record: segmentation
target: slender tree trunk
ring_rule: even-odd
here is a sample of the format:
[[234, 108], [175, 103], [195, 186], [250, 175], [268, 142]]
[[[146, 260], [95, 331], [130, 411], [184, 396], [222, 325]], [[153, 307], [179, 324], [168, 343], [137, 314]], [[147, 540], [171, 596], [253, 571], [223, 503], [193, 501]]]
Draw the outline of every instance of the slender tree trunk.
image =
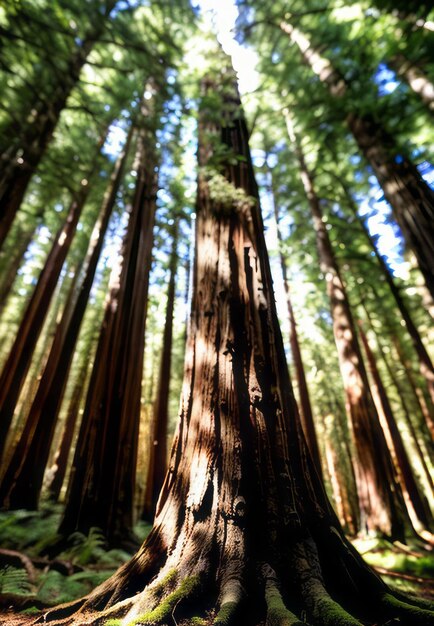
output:
[[83, 394], [88, 371], [88, 362], [82, 364], [82, 366], [72, 391], [71, 399], [66, 416], [64, 432], [58, 449], [55, 455], [54, 466], [52, 469], [52, 478], [48, 486], [48, 491], [50, 499], [54, 501], [58, 501], [66, 473], [68, 460], [71, 448], [76, 425], [78, 420], [81, 401]]
[[63, 264], [73, 239], [78, 221], [89, 192], [87, 187], [82, 187], [71, 204], [64, 224], [59, 230], [26, 310], [15, 340], [0, 377], [0, 458], [3, 452], [4, 442], [12, 420], [17, 401], [29, 367], [34, 349], [44, 322]]
[[300, 413], [302, 421], [303, 429], [309, 449], [320, 477], [323, 478], [322, 471], [321, 460], [309, 394], [298, 336], [297, 327], [291, 300], [290, 291], [290, 287], [287, 272], [286, 260], [282, 251], [283, 243], [280, 228], [280, 217], [273, 180], [272, 172], [270, 168], [268, 172], [271, 179], [271, 193], [273, 205], [279, 249], [280, 262], [285, 292], [290, 328], [289, 337], [296, 375], [300, 400]]
[[409, 513], [414, 525], [417, 530], [428, 530], [432, 529], [433, 519], [426, 498], [422, 493], [415, 479], [413, 470], [411, 465], [385, 389], [378, 370], [376, 361], [361, 323], [359, 323], [360, 336], [364, 347], [373, 381], [379, 401], [384, 419], [383, 428], [388, 435], [389, 445], [395, 461], [402, 489]]
[[[402, 623], [428, 626], [434, 614], [399, 600], [362, 560], [345, 537], [325, 494], [307, 448], [292, 391], [276, 309], [255, 180], [248, 145], [248, 133], [234, 85], [235, 78], [231, 71], [222, 86], [222, 114], [216, 119], [216, 103], [220, 85], [209, 75], [203, 85], [204, 96], [200, 110], [196, 251], [191, 326], [179, 423], [169, 467], [157, 507], [154, 529], [133, 559], [87, 597], [47, 613], [40, 618], [40, 623], [61, 618], [71, 624], [119, 619], [124, 623], [164, 623], [192, 621], [209, 609], [214, 611], [213, 626], [256, 623], [299, 626], [306, 623], [330, 626], [361, 626], [362, 622], [348, 613], [369, 615], [369, 622], [401, 618]], [[212, 167], [213, 146], [212, 137], [241, 159], [233, 159], [217, 170]]]
[[25, 253], [34, 236], [37, 226], [36, 222], [33, 228], [24, 233], [20, 233], [18, 238], [17, 245], [12, 252], [12, 257], [10, 258], [0, 286], [0, 316], [5, 307], [7, 299], [14, 283], [18, 270], [20, 267]]
[[160, 491], [163, 484], [167, 469], [167, 452], [168, 412], [172, 351], [173, 327], [173, 317], [175, 301], [176, 274], [178, 261], [177, 250], [177, 233], [175, 224], [175, 231], [173, 235], [172, 250], [169, 265], [169, 280], [165, 322], [157, 394], [152, 417], [150, 450], [149, 457], [143, 517], [146, 519], [153, 520]]
[[[404, 504], [377, 412], [371, 395], [367, 376], [348, 299], [325, 225], [319, 199], [316, 195], [311, 175], [308, 169], [300, 146], [294, 134], [288, 113], [288, 131], [295, 147], [301, 177], [313, 219], [321, 268], [326, 278], [328, 295], [330, 300], [333, 328], [340, 366], [346, 397], [347, 411], [351, 421], [357, 455], [357, 463], [355, 468], [362, 520], [368, 530], [378, 532], [393, 538], [403, 538], [405, 533], [404, 525]], [[406, 525], [412, 527], [409, 518]]]
[[368, 242], [377, 260], [384, 278], [389, 288], [397, 306], [410, 336], [411, 340], [419, 361], [420, 371], [426, 381], [427, 387], [432, 401], [434, 404], [434, 367], [430, 357], [425, 347], [419, 332], [414, 323], [407, 307], [401, 295], [400, 290], [395, 283], [390, 271], [383, 258], [380, 254], [374, 241], [363, 221], [359, 216], [353, 199], [349, 190], [344, 183], [340, 182], [345, 192], [349, 207], [359, 223]]
[[105, 28], [106, 21], [117, 0], [108, 0], [105, 4], [103, 13], [80, 45], [71, 55], [66, 71], [60, 75], [53, 88], [51, 98], [33, 107], [19, 132], [12, 135], [17, 137], [15, 145], [8, 148], [5, 154], [0, 155], [0, 248], [1, 248], [23, 199], [29, 183], [45, 152], [52, 138], [55, 129], [71, 92], [78, 82], [80, 73], [93, 47]]
[[[428, 289], [434, 298], [434, 192], [422, 178], [414, 164], [401, 154], [392, 136], [369, 114], [361, 115], [356, 111], [347, 114], [347, 123], [360, 149], [371, 166], [385, 195], [393, 210], [395, 218], [399, 225], [408, 246], [414, 253]], [[348, 86], [329, 61], [318, 53], [304, 34], [287, 22], [282, 22], [280, 27], [299, 48], [304, 61], [327, 86], [334, 97], [341, 98], [348, 93]]]
[[[422, 469], [422, 474], [425, 484], [431, 491], [432, 496], [434, 496], [434, 483], [427, 465], [424, 452], [419, 441], [419, 434], [414, 426], [410, 415], [414, 413], [409, 407], [405, 398], [405, 392], [396, 374], [395, 369], [391, 367], [384, 350], [381, 339], [376, 331], [372, 322], [372, 318], [366, 306], [362, 306], [369, 324], [369, 327], [376, 337], [376, 341], [380, 355], [390, 378], [394, 385], [398, 393], [404, 416], [406, 425], [411, 436], [412, 441], [417, 454], [419, 463]], [[430, 457], [433, 455], [426, 455]]]
[[115, 266], [111, 280], [111, 286], [100, 335], [72, 468], [65, 512], [59, 531], [65, 537], [77, 530], [87, 533], [94, 526], [101, 528], [111, 543], [128, 543], [128, 536], [132, 535], [134, 495], [141, 394], [141, 386], [147, 299], [157, 193], [157, 158], [154, 147], [157, 141], [155, 134], [156, 116], [154, 98], [142, 102], [142, 114], [138, 131], [136, 169], [137, 175], [135, 192], [121, 255], [121, 268]]
[[414, 92], [419, 96], [422, 101], [428, 108], [431, 113], [434, 113], [434, 85], [429, 79], [421, 68], [407, 59], [402, 55], [398, 54], [389, 61], [389, 65], [396, 71], [399, 76], [403, 78]]
[[0, 485], [0, 504], [3, 508], [16, 509], [24, 508], [31, 509], [37, 508], [45, 470], [53, 438], [58, 415], [65, 389], [78, 335], [84, 315], [108, 225], [122, 178], [132, 134], [130, 130], [124, 149], [117, 162], [101, 207], [99, 218], [92, 234], [84, 263], [84, 275], [77, 290], [73, 290], [57, 327], [50, 353], [30, 409], [25, 427], [14, 453], [9, 463]]

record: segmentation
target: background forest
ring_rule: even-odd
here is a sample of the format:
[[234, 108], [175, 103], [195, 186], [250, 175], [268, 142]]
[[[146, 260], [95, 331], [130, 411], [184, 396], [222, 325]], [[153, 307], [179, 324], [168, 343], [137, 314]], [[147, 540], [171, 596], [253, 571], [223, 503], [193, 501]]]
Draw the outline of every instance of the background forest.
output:
[[[434, 370], [433, 366], [434, 266], [434, 13], [428, 2], [314, 0], [214, 2], [131, 0], [5, 0], [0, 11], [0, 602], [26, 614], [85, 595], [131, 557], [150, 531], [165, 473], [178, 415], [191, 304], [198, 175], [204, 172], [211, 192], [223, 206], [231, 192], [224, 178], [197, 165], [200, 110], [221, 121], [219, 100], [202, 79], [226, 63], [215, 38], [217, 34], [237, 70], [260, 197], [275, 294], [288, 365], [310, 454], [346, 535], [391, 586], [434, 599], [434, 452]], [[221, 145], [212, 152], [213, 165], [241, 161]]]

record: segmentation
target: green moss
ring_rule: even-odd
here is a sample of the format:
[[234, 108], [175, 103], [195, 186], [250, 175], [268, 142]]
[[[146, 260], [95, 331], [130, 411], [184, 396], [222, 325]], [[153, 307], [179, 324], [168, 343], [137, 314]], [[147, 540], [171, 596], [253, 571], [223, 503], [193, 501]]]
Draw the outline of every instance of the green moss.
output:
[[190, 619], [188, 623], [189, 623], [189, 626], [207, 626], [207, 622], [204, 618], [198, 617], [195, 616]]
[[320, 619], [322, 624], [325, 626], [362, 626], [361, 622], [356, 619], [347, 612], [344, 608], [334, 601], [324, 592], [324, 596], [318, 599], [315, 606], [315, 619]]
[[104, 626], [121, 626], [122, 624], [122, 620], [118, 619], [110, 619], [104, 623]]
[[[139, 626], [143, 624], [154, 624], [161, 623], [170, 614], [171, 614], [176, 604], [181, 600], [191, 595], [198, 587], [200, 583], [200, 579], [199, 576], [191, 576], [193, 577], [186, 578], [176, 590], [168, 595], [156, 608], [128, 623], [128, 626]], [[173, 580], [173, 573], [169, 572], [168, 576], [171, 575], [169, 580]], [[164, 584], [162, 580], [159, 586]]]
[[155, 587], [153, 591], [157, 595], [161, 594], [168, 586], [172, 585], [175, 581], [177, 576], [177, 572], [176, 568], [172, 568], [166, 575]]
[[275, 588], [267, 591], [266, 596], [267, 605], [268, 609], [266, 622], [267, 626], [303, 626], [303, 623], [292, 613], [286, 608], [279, 591]]
[[411, 619], [411, 624], [423, 626], [432, 626], [434, 623], [434, 611], [421, 608], [397, 599], [393, 595], [385, 593], [382, 599], [382, 606], [390, 610], [390, 613], [400, 617]]
[[213, 626], [228, 626], [233, 618], [233, 616], [239, 604], [235, 602], [227, 602], [222, 605], [218, 613], [214, 622], [213, 621]]

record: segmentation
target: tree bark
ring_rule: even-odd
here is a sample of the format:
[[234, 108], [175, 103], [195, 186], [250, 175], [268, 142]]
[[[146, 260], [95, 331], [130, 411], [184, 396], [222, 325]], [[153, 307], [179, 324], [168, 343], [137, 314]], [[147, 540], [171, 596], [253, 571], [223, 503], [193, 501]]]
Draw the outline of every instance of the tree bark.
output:
[[399, 430], [384, 386], [378, 370], [376, 361], [361, 323], [359, 321], [359, 332], [366, 354], [372, 378], [376, 391], [384, 420], [383, 426], [393, 455], [408, 511], [416, 530], [432, 530], [433, 518], [426, 499], [418, 485], [404, 445], [403, 439]]
[[396, 71], [398, 75], [404, 79], [412, 90], [416, 93], [427, 107], [431, 113], [434, 113], [434, 85], [429, 79], [422, 69], [412, 62], [407, 59], [402, 55], [398, 54], [393, 57], [389, 62], [390, 67]]
[[45, 470], [48, 460], [58, 415], [65, 389], [78, 335], [86, 309], [89, 296], [107, 229], [123, 174], [132, 135], [132, 128], [128, 135], [124, 149], [117, 161], [106, 193], [102, 203], [99, 217], [90, 239], [83, 270], [83, 277], [77, 288], [73, 290], [57, 327], [49, 356], [28, 414], [26, 425], [0, 484], [0, 507], [8, 509], [37, 509]]
[[41, 330], [65, 259], [73, 239], [78, 221], [89, 192], [89, 186], [82, 186], [71, 203], [63, 226], [59, 229], [34, 291], [27, 307], [16, 337], [0, 377], [0, 459], [3, 454], [5, 439], [11, 423], [18, 398], [30, 364], [33, 352]]
[[[236, 79], [231, 71], [219, 80], [209, 75], [204, 83], [199, 126], [199, 180], [196, 213], [196, 249], [192, 313], [180, 417], [167, 475], [159, 500], [153, 530], [135, 557], [88, 597], [42, 615], [39, 622], [61, 618], [71, 625], [86, 620], [99, 624], [110, 618], [128, 622], [162, 624], [192, 620], [210, 609], [214, 611], [210, 621], [214, 626], [263, 623], [298, 626], [307, 623], [325, 626], [361, 626], [361, 621], [348, 611], [388, 620], [400, 614], [403, 623], [428, 624], [434, 614], [400, 601], [368, 567], [345, 538], [326, 497], [306, 445], [292, 390], [277, 316], [255, 180], [248, 145], [248, 133], [234, 85]], [[221, 141], [231, 154], [243, 157], [227, 163], [211, 158]], [[216, 96], [222, 88], [222, 112], [216, 121]]]
[[[334, 254], [323, 217], [319, 199], [315, 191], [312, 176], [306, 164], [303, 152], [293, 130], [288, 112], [286, 116], [290, 138], [293, 143], [300, 169], [300, 175], [312, 215], [316, 238], [321, 270], [325, 276], [333, 321], [333, 329], [345, 392], [347, 413], [351, 422], [357, 456], [357, 461], [355, 469], [363, 525], [370, 531], [378, 532], [392, 538], [403, 538], [405, 534], [404, 513], [404, 504], [377, 412], [370, 392], [368, 380], [347, 295]], [[409, 518], [407, 526], [412, 527]]]
[[156, 115], [154, 98], [142, 102], [142, 113], [138, 133], [135, 169], [137, 174], [135, 191], [121, 256], [121, 268], [115, 267], [112, 274], [110, 290], [98, 343], [95, 361], [90, 380], [83, 417], [72, 467], [65, 511], [59, 531], [64, 537], [77, 530], [87, 534], [92, 527], [100, 527], [111, 544], [119, 542], [127, 543], [133, 524], [133, 504], [141, 396], [141, 386], [148, 287], [153, 239], [157, 185], [157, 157], [154, 147], [157, 141], [155, 135]]
[[426, 349], [419, 332], [414, 323], [407, 307], [386, 263], [380, 254], [374, 241], [363, 221], [359, 216], [354, 201], [348, 188], [341, 182], [343, 188], [346, 196], [348, 206], [359, 223], [366, 238], [375, 255], [381, 270], [383, 276], [389, 288], [401, 315], [419, 361], [420, 372], [426, 382], [431, 401], [434, 405], [434, 367], [430, 357]]
[[104, 31], [106, 21], [117, 0], [107, 0], [103, 11], [87, 36], [72, 53], [65, 73], [60, 73], [53, 86], [51, 99], [40, 102], [32, 108], [18, 132], [15, 130], [12, 134], [14, 141], [0, 157], [0, 249], [8, 233], [27, 189], [29, 183], [43, 156], [52, 138], [55, 129], [71, 92], [78, 82], [80, 73], [95, 43]]
[[[401, 153], [392, 136], [369, 114], [361, 114], [355, 110], [346, 115], [346, 121], [361, 151], [372, 168], [388, 202], [392, 207], [394, 216], [402, 232], [407, 245], [414, 253], [428, 289], [434, 298], [434, 192], [423, 179], [412, 162]], [[318, 53], [304, 34], [287, 22], [281, 22], [280, 27], [299, 48], [304, 61], [325, 84], [336, 98], [342, 98], [348, 94], [349, 86], [327, 59]]]
[[176, 275], [178, 259], [177, 252], [177, 226], [175, 222], [171, 254], [169, 265], [169, 283], [168, 287], [166, 313], [157, 394], [153, 409], [151, 435], [143, 517], [153, 522], [159, 494], [167, 471], [167, 454], [168, 412], [172, 351], [173, 325], [173, 319], [175, 300]]

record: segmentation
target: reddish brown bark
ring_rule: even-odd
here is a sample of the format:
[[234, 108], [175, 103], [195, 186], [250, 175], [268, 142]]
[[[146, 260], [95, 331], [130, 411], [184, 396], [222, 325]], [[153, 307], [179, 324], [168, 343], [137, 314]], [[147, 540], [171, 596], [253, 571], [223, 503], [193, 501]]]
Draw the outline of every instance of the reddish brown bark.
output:
[[[199, 147], [200, 174], [197, 204], [196, 249], [191, 325], [179, 424], [153, 530], [135, 557], [88, 597], [40, 616], [40, 623], [62, 617], [68, 624], [99, 623], [118, 617], [124, 622], [163, 623], [188, 621], [211, 608], [217, 614], [209, 620], [216, 626], [265, 623], [298, 626], [307, 623], [328, 626], [361, 626], [361, 622], [347, 611], [371, 616], [368, 621], [387, 620], [399, 615], [405, 624], [428, 625], [434, 614], [400, 602], [365, 564], [346, 539], [327, 500], [307, 449], [291, 387], [283, 344], [279, 328], [253, 170], [248, 147], [248, 132], [234, 91], [232, 74], [225, 76], [222, 126], [216, 119], [214, 100], [210, 111], [205, 100], [200, 112]], [[209, 137], [220, 138], [231, 153], [244, 157], [216, 170], [212, 165], [213, 144]], [[214, 79], [208, 78], [204, 86], [205, 92], [218, 93]]]
[[167, 456], [168, 412], [171, 368], [173, 325], [173, 319], [175, 300], [176, 272], [178, 259], [177, 254], [177, 225], [174, 229], [171, 255], [169, 265], [169, 283], [168, 287], [166, 313], [157, 393], [152, 416], [152, 428], [150, 445], [143, 517], [152, 521], [154, 517], [159, 494], [167, 471]]
[[312, 176], [306, 164], [302, 150], [293, 131], [289, 116], [287, 116], [288, 130], [294, 145], [300, 169], [300, 174], [313, 219], [321, 270], [325, 276], [333, 321], [333, 329], [346, 397], [347, 412], [351, 422], [357, 456], [357, 462], [355, 468], [362, 520], [367, 529], [395, 538], [403, 537], [405, 533], [403, 512], [404, 504], [377, 412], [370, 392], [368, 380], [347, 295], [335, 257], [323, 217], [319, 199], [315, 191]]
[[122, 178], [132, 134], [130, 129], [125, 147], [117, 162], [101, 207], [100, 214], [90, 240], [83, 269], [84, 275], [77, 289], [72, 290], [61, 319], [58, 323], [50, 353], [29, 411], [26, 424], [18, 444], [2, 478], [0, 486], [0, 504], [3, 508], [14, 509], [24, 508], [29, 509], [37, 508], [45, 470], [54, 434], [58, 414], [64, 393], [77, 339], [86, 308], [107, 228]]
[[0, 458], [2, 454], [6, 436], [12, 420], [17, 401], [29, 367], [34, 349], [44, 322], [64, 261], [73, 239], [78, 221], [89, 192], [89, 186], [81, 186], [80, 190], [70, 205], [66, 219], [56, 236], [34, 291], [25, 312], [14, 342], [0, 377]]
[[300, 414], [302, 422], [304, 434], [311, 454], [320, 477], [323, 478], [322, 472], [321, 459], [319, 450], [313, 415], [306, 378], [298, 336], [297, 327], [291, 300], [290, 287], [287, 272], [286, 260], [282, 251], [283, 245], [282, 235], [280, 229], [280, 218], [276, 195], [273, 183], [273, 176], [270, 168], [269, 175], [271, 178], [271, 191], [279, 248], [280, 263], [283, 278], [290, 329], [289, 333], [291, 350], [295, 369], [300, 400]]
[[[369, 114], [361, 114], [356, 110], [349, 113], [346, 119], [349, 127], [360, 149], [371, 166], [385, 195], [393, 210], [394, 216], [401, 229], [407, 245], [414, 253], [428, 289], [434, 298], [434, 192], [423, 179], [412, 162], [401, 153], [392, 136]], [[334, 97], [341, 98], [348, 94], [348, 85], [328, 60], [320, 55], [303, 33], [286, 22], [281, 22], [281, 28], [299, 48], [304, 60], [327, 86]]]
[[370, 234], [362, 219], [359, 217], [356, 206], [350, 192], [345, 183], [341, 181], [341, 185], [345, 192], [347, 203], [353, 214], [359, 223], [368, 242], [377, 260], [384, 278], [389, 288], [405, 324], [406, 329], [409, 334], [419, 361], [420, 371], [426, 382], [429, 393], [434, 404], [434, 367], [430, 357], [426, 349], [419, 332], [413, 321], [409, 311], [393, 278], [390, 271], [383, 258], [379, 253], [374, 240]]
[[21, 203], [29, 183], [51, 140], [63, 109], [71, 92], [78, 82], [80, 73], [95, 43], [104, 31], [107, 19], [117, 0], [107, 0], [91, 30], [77, 48], [71, 55], [65, 72], [59, 72], [53, 88], [51, 98], [40, 102], [36, 106], [32, 103], [31, 110], [19, 130], [9, 134], [13, 137], [13, 145], [8, 147], [6, 153], [0, 156], [0, 162], [4, 164], [0, 172], [0, 247], [2, 246]]
[[115, 267], [112, 274], [110, 293], [107, 302], [74, 458], [65, 512], [60, 528], [61, 535], [67, 536], [76, 530], [86, 533], [93, 527], [99, 527], [112, 543], [120, 540], [126, 543], [133, 524], [133, 504], [140, 410], [141, 388], [147, 297], [155, 215], [157, 184], [155, 143], [155, 104], [153, 99], [142, 103], [142, 114], [137, 135], [136, 186], [121, 256], [121, 268]]
[[381, 408], [381, 412], [384, 419], [382, 424], [389, 442], [389, 448], [393, 451], [393, 455], [405, 500], [411, 518], [417, 530], [431, 530], [433, 523], [433, 518], [426, 498], [418, 485], [399, 430], [384, 386], [379, 373], [375, 357], [370, 346], [366, 335], [359, 321], [359, 332], [364, 347], [373, 381]]

